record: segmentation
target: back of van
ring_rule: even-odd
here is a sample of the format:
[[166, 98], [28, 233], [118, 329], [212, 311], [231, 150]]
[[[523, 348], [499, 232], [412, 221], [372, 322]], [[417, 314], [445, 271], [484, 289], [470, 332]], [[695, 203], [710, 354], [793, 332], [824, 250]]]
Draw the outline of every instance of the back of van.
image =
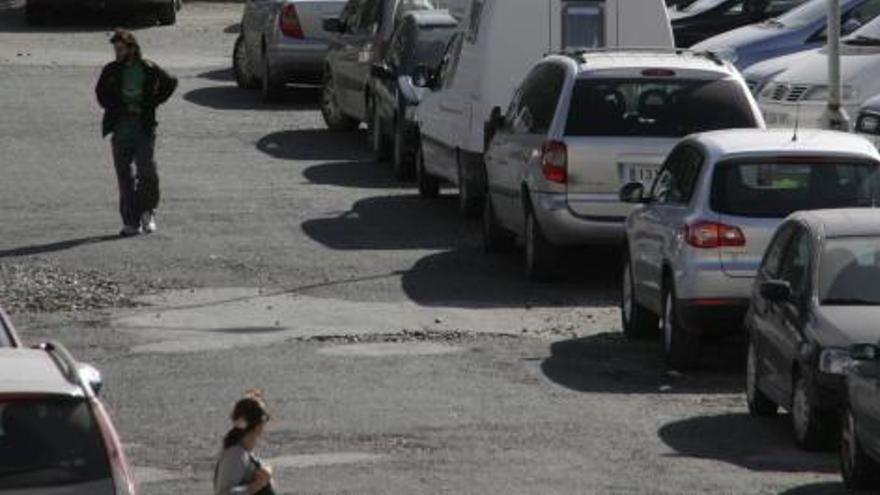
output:
[[763, 127], [760, 112], [742, 80], [732, 72], [689, 67], [685, 58], [693, 56], [656, 55], [654, 62], [650, 54], [642, 56], [626, 54], [620, 57], [631, 62], [631, 66], [594, 70], [585, 70], [574, 80], [568, 100], [561, 108], [556, 126], [567, 151], [567, 181], [565, 185], [568, 210], [575, 216], [588, 221], [621, 224], [633, 207], [618, 200], [619, 189], [626, 183], [642, 182], [648, 191], [666, 156], [679, 139], [689, 134], [718, 129]]

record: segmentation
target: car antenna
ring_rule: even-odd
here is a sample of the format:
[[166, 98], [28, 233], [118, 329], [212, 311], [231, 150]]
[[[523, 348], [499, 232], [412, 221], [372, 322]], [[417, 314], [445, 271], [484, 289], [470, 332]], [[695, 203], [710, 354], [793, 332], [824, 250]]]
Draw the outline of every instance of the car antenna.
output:
[[800, 109], [801, 105], [799, 101], [796, 107], [796, 114], [793, 133], [791, 142], [797, 142], [798, 140], [799, 123]]

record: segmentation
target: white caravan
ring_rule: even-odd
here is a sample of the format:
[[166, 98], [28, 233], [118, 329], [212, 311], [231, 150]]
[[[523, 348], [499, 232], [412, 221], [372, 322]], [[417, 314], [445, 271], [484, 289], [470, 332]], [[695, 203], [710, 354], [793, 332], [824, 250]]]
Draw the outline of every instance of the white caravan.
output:
[[440, 179], [460, 186], [460, 206], [463, 213], [472, 215], [480, 211], [486, 183], [483, 156], [485, 148], [484, 129], [493, 107], [505, 105], [510, 101], [514, 90], [535, 62], [549, 52], [626, 47], [641, 48], [656, 47], [674, 49], [674, 39], [664, 0], [456, 0], [464, 4], [464, 15], [459, 30], [439, 68], [426, 68], [422, 82], [431, 89], [418, 108], [417, 119], [420, 125], [422, 150], [417, 168], [422, 195], [432, 196]]

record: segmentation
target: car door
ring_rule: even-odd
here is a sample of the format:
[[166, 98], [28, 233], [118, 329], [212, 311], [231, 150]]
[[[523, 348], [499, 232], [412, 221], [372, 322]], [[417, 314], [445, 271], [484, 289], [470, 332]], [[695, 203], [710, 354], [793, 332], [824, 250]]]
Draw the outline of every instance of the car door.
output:
[[763, 334], [765, 339], [762, 355], [765, 360], [767, 382], [776, 392], [778, 402], [784, 405], [790, 402], [792, 379], [792, 366], [798, 361], [800, 348], [804, 340], [804, 326], [808, 318], [811, 283], [810, 276], [812, 248], [810, 232], [802, 225], [794, 224], [791, 238], [783, 252], [782, 259], [776, 279], [788, 282], [792, 290], [792, 297], [785, 301], [767, 301], [768, 313]]
[[543, 145], [547, 140], [566, 78], [566, 70], [556, 63], [546, 63], [537, 65], [524, 81], [520, 93], [518, 104], [512, 115], [509, 130], [500, 137], [499, 148], [503, 150], [502, 165], [497, 168], [499, 183], [503, 189], [512, 193], [506, 195], [499, 207], [502, 223], [515, 232], [522, 233], [524, 213], [523, 208], [522, 187], [525, 183], [531, 192], [542, 192], [543, 179], [539, 178]]
[[652, 186], [647, 205], [634, 213], [632, 228], [631, 249], [634, 258], [632, 262], [640, 301], [656, 312], [660, 312], [664, 266], [675, 254], [678, 237], [684, 226], [690, 203], [703, 162], [703, 157], [699, 150], [688, 144], [683, 144], [673, 150], [662, 167]]
[[431, 95], [424, 99], [420, 105], [419, 111], [422, 128], [424, 159], [425, 168], [432, 174], [453, 182], [457, 181], [457, 158], [456, 151], [463, 131], [469, 124], [464, 102], [460, 91], [453, 89], [460, 56], [465, 36], [459, 31], [451, 39], [445, 54], [436, 73], [436, 80]]
[[384, 121], [390, 124], [395, 120], [395, 115], [398, 108], [398, 79], [402, 52], [414, 42], [413, 36], [415, 25], [410, 22], [404, 22], [399, 25], [392, 35], [386, 54], [382, 59], [383, 64], [390, 69], [389, 78], [383, 79], [373, 78], [372, 90], [376, 106], [376, 110]]
[[350, 116], [363, 119], [363, 106], [362, 97], [365, 81], [362, 77], [359, 65], [363, 47], [371, 37], [370, 26], [370, 15], [375, 9], [375, 5], [379, 0], [351, 0], [345, 9], [343, 21], [346, 30], [337, 37], [334, 49], [334, 76], [336, 81], [338, 102], [343, 112]]

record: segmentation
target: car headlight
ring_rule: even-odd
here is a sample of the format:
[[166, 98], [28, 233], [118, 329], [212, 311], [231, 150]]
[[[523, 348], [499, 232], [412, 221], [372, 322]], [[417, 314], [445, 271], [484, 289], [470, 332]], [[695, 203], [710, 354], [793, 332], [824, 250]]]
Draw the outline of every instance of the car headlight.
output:
[[[820, 101], [827, 100], [830, 95], [830, 87], [823, 85], [818, 86], [814, 86], [804, 94], [803, 100], [808, 101]], [[843, 101], [849, 101], [857, 98], [857, 92], [853, 86], [843, 86], [842, 89], [841, 97]]]
[[842, 349], [825, 349], [820, 353], [819, 368], [822, 373], [837, 375], [845, 375], [854, 364], [854, 362], [848, 350]]
[[715, 54], [720, 58], [731, 63], [731, 64], [735, 64], [739, 57], [737, 52], [735, 49], [727, 47], [721, 49], [715, 50]]
[[862, 114], [857, 121], [857, 132], [868, 134], [876, 135], [880, 134], [880, 116], [871, 114]]

